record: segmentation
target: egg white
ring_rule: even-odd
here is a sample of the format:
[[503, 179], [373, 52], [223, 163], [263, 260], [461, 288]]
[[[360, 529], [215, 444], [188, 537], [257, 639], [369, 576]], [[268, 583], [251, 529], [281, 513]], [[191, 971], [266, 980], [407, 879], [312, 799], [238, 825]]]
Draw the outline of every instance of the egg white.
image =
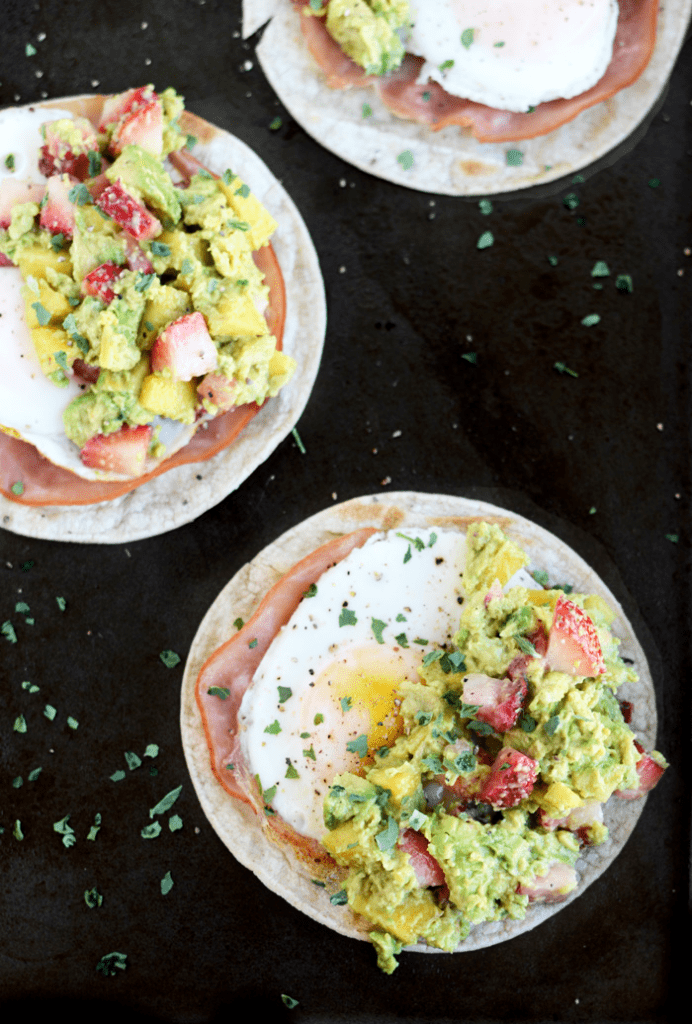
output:
[[[333, 775], [343, 770], [357, 771], [366, 763], [357, 750], [348, 751], [347, 745], [366, 735], [369, 750], [392, 743], [401, 730], [396, 701], [396, 688], [403, 678], [418, 679], [417, 671], [426, 652], [449, 642], [458, 628], [466, 536], [458, 531], [409, 530], [375, 535], [319, 578], [316, 596], [305, 598], [269, 647], [243, 699], [239, 715], [244, 756], [251, 773], [259, 777], [263, 791], [276, 789], [271, 798], [272, 808], [300, 833], [319, 840], [325, 833], [322, 804]], [[338, 625], [345, 612], [355, 614], [356, 624]], [[415, 539], [425, 546], [419, 551]], [[381, 629], [382, 644], [376, 638]]]
[[603, 75], [611, 60], [618, 17], [617, 0], [411, 0], [410, 8], [413, 25], [405, 43], [407, 51], [426, 58], [418, 81], [436, 81], [450, 94], [504, 110], [523, 112], [540, 103], [560, 98], [571, 98], [591, 88]]

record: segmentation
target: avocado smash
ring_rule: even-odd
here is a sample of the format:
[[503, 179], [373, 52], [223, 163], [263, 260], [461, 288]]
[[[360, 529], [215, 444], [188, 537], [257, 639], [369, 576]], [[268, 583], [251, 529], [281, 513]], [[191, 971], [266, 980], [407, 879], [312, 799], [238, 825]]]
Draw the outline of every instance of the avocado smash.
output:
[[405, 51], [398, 31], [409, 27], [411, 19], [408, 0], [330, 0], [317, 11], [312, 3], [305, 11], [319, 17], [324, 16], [327, 31], [349, 57], [370, 75], [383, 75], [398, 68], [402, 61]]
[[418, 682], [402, 681], [399, 690], [405, 732], [391, 745], [372, 752], [374, 764], [361, 775], [346, 772], [334, 778], [324, 804], [325, 848], [348, 873], [343, 887], [351, 909], [370, 922], [380, 968], [391, 974], [402, 947], [420, 940], [450, 952], [481, 922], [524, 918], [530, 903], [562, 901], [578, 884], [576, 865], [583, 845], [599, 845], [609, 838], [602, 807], [613, 794], [630, 799], [641, 796], [657, 782], [667, 763], [657, 751], [645, 754], [625, 720], [615, 693], [620, 685], [637, 677], [618, 655], [618, 642], [609, 629], [615, 615], [601, 597], [566, 592], [562, 587], [506, 586], [528, 562], [526, 554], [495, 525], [483, 522], [469, 526], [463, 583], [466, 596], [454, 646], [425, 655]]
[[228, 169], [220, 179], [204, 171], [194, 175], [185, 189], [174, 184], [164, 160], [189, 141], [177, 126], [184, 102], [171, 88], [159, 94], [147, 86], [107, 98], [97, 127], [84, 118], [62, 119], [44, 124], [39, 168], [48, 177], [42, 201], [15, 204], [8, 227], [0, 230], [0, 251], [22, 270], [27, 321], [42, 371], [60, 388], [73, 375], [82, 383], [84, 392], [66, 406], [63, 416], [65, 434], [79, 449], [84, 466], [125, 476], [139, 476], [167, 454], [158, 432], [167, 421], [194, 428], [196, 424], [233, 408], [274, 396], [293, 374], [296, 362], [278, 350], [262, 313], [269, 292], [251, 254], [268, 242], [277, 224], [241, 179]]

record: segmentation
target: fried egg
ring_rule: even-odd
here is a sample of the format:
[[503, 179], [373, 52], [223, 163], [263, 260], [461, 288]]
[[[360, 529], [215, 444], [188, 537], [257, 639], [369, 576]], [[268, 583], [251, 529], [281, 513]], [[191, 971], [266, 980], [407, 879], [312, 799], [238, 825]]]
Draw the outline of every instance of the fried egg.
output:
[[540, 103], [560, 98], [569, 99], [586, 91], [602, 77], [611, 60], [618, 17], [617, 0], [437, 0], [411, 0], [410, 7], [413, 24], [405, 43], [407, 51], [426, 58], [418, 81], [436, 81], [451, 94], [504, 110], [524, 112]]
[[239, 717], [245, 762], [260, 784], [273, 809], [299, 833], [319, 840], [325, 833], [321, 804], [335, 773], [359, 770], [373, 761], [366, 753], [391, 744], [403, 729], [397, 707], [396, 688], [405, 677], [414, 681], [425, 654], [451, 641], [459, 622], [465, 535], [457, 531], [412, 530], [377, 534], [320, 577], [313, 597], [309, 593], [271, 644], [242, 700]]

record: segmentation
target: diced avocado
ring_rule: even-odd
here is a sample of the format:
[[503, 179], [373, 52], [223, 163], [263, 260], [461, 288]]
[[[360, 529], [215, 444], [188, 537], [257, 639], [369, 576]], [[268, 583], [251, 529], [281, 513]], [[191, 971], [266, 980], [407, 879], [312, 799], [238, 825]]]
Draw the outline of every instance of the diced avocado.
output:
[[136, 305], [132, 305], [124, 298], [118, 297], [98, 316], [102, 326], [99, 360], [101, 367], [108, 370], [128, 370], [136, 365], [140, 357], [140, 351], [137, 345], [138, 330], [144, 307], [144, 296], [140, 293], [134, 293], [139, 295], [140, 302]]
[[127, 145], [111, 166], [106, 171], [106, 176], [111, 182], [120, 181], [131, 190], [135, 190], [148, 205], [174, 223], [180, 219], [181, 208], [176, 189], [158, 158], [136, 145]]
[[404, 26], [408, 20], [408, 4], [388, 3], [384, 0], [330, 0], [326, 17], [326, 29], [349, 57], [366, 70], [366, 74], [381, 75], [400, 66], [404, 54], [404, 47], [395, 29]]
[[95, 224], [92, 219], [94, 215], [93, 211], [79, 209], [75, 215], [75, 223], [71, 255], [73, 267], [73, 275], [76, 281], [82, 281], [85, 276], [103, 263], [112, 262], [121, 265], [125, 262], [125, 242], [110, 232], [110, 222], [105, 221], [97, 214], [98, 220]]

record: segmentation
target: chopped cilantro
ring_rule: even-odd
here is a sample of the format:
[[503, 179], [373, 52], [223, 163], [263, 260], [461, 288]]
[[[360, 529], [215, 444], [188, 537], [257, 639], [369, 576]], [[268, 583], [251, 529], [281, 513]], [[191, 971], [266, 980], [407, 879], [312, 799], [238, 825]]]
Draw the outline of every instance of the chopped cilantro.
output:
[[270, 131], [275, 131], [279, 130], [282, 126], [282, 121], [281, 117], [277, 116], [270, 122], [269, 127]]
[[574, 193], [568, 193], [563, 199], [563, 204], [567, 209], [572, 210], [576, 209], [579, 205], [580, 201], [578, 196]]
[[183, 827], [183, 822], [180, 816], [176, 814], [170, 816], [168, 823], [169, 825], [169, 830], [172, 832], [179, 830]]
[[561, 373], [570, 375], [575, 378], [578, 378], [579, 374], [575, 371], [569, 368], [564, 362], [559, 361], [554, 364], [554, 369]]
[[[185, 276], [192, 274], [194, 270], [194, 266], [191, 260], [187, 257], [182, 261], [180, 273]], [[148, 329], [153, 329], [153, 326]]]
[[24, 491], [24, 483], [21, 481], [15, 481], [11, 486], [11, 492], [17, 496], [21, 496]]
[[472, 44], [474, 40], [474, 35], [475, 31], [474, 28], [467, 28], [462, 31], [461, 38], [461, 42], [464, 48], [468, 49]]
[[93, 909], [101, 906], [103, 902], [103, 897], [94, 886], [93, 888], [84, 892], [84, 899], [88, 908]]
[[324, 717], [322, 713], [317, 713], [314, 717], [313, 721], [315, 726], [323, 723], [324, 719]]
[[156, 273], [145, 274], [138, 272], [134, 287], [136, 291], [141, 292], [146, 291], [156, 277]]
[[388, 818], [386, 828], [375, 836], [376, 843], [382, 852], [393, 849], [397, 842], [399, 835], [399, 825], [394, 817]]
[[301, 454], [306, 454], [306, 449], [304, 445], [296, 428], [292, 428], [292, 434], [297, 446]]
[[125, 970], [127, 965], [127, 954], [119, 952], [113, 952], [104, 955], [99, 961], [96, 966], [96, 970], [106, 976], [115, 976], [117, 970]]
[[91, 841], [95, 841], [97, 835], [100, 830], [102, 818], [100, 813], [96, 812], [94, 819], [94, 823], [91, 827], [87, 836], [87, 840]]
[[182, 790], [182, 785], [181, 785], [167, 794], [150, 810], [149, 815], [151, 819], [156, 815], [161, 814], [170, 809], [174, 804], [178, 798]]
[[591, 277], [605, 277], [610, 275], [610, 270], [606, 262], [599, 259], [594, 265], [591, 271]]
[[35, 55], [37, 51], [35, 47], [30, 43], [25, 44], [25, 56], [31, 56]]
[[51, 721], [55, 719], [57, 713], [56, 708], [49, 704], [46, 704], [43, 713], [45, 717]]
[[59, 234], [52, 235], [50, 239], [50, 243], [53, 250], [56, 253], [60, 251], [63, 245], [64, 241], [64, 234], [58, 233]]
[[367, 735], [362, 734], [354, 740], [347, 743], [346, 746], [347, 751], [357, 754], [360, 758], [364, 758], [367, 754]]
[[553, 715], [548, 721], [544, 723], [543, 728], [547, 735], [552, 736], [556, 731], [559, 725], [560, 720], [558, 715]]
[[315, 583], [311, 583], [307, 590], [303, 592], [302, 597], [305, 598], [312, 598], [316, 596], [318, 589]]
[[518, 719], [518, 724], [523, 731], [527, 733], [532, 733], [535, 729], [537, 725], [536, 719], [529, 715], [526, 711], [522, 711]]
[[159, 655], [161, 662], [168, 668], [172, 668], [179, 664], [181, 660], [179, 655], [175, 652], [171, 650], [163, 650]]
[[292, 695], [292, 691], [290, 687], [279, 686], [277, 687], [279, 696], [278, 703], [285, 703]]
[[427, 645], [429, 642], [429, 640], [424, 638], [416, 637], [418, 638], [414, 638], [412, 642], [420, 645], [423, 646]]
[[538, 653], [532, 643], [522, 635], [516, 634], [513, 638], [522, 652], [532, 657], [538, 657]]
[[81, 182], [72, 187], [68, 193], [68, 198], [70, 202], [76, 205], [81, 206], [93, 203], [92, 197], [85, 183]]
[[408, 642], [406, 633], [402, 632], [395, 637], [396, 642], [403, 648], [408, 648]]
[[274, 722], [267, 726], [264, 730], [265, 733], [273, 735], [277, 735], [281, 732], [281, 728], [277, 719]]
[[479, 202], [479, 209], [481, 214], [486, 216], [491, 214], [493, 211], [493, 205], [491, 201], [487, 199], [481, 199]]
[[37, 320], [40, 326], [45, 326], [50, 322], [51, 316], [50, 312], [39, 302], [34, 302], [31, 307], [35, 312]]
[[425, 766], [425, 768], [433, 774], [442, 774], [444, 770], [440, 757], [436, 754], [432, 754], [421, 758], [421, 764]]
[[29, 773], [27, 778], [29, 782], [33, 782], [37, 780], [39, 776], [42, 771], [42, 767], [37, 767], [39, 768], [34, 769]]
[[594, 514], [597, 512], [597, 508], [595, 506], [591, 506], [589, 510], [589, 514], [593, 515]]
[[4, 163], [6, 168], [10, 171], [14, 171], [15, 167], [15, 158], [13, 154], [8, 154], [5, 159]]
[[23, 779], [20, 775], [12, 780], [12, 787], [16, 789], [23, 787]]
[[27, 728], [26, 721], [23, 715], [21, 714], [15, 718], [13, 729], [14, 731], [20, 733], [27, 733]]
[[491, 231], [487, 231], [482, 233], [478, 240], [476, 244], [477, 249], [481, 250], [493, 246], [494, 242], [494, 237]]
[[661, 183], [659, 178], [651, 178], [648, 182], [649, 187], [654, 188], [655, 188], [659, 187]]
[[348, 901], [346, 890], [343, 889], [338, 892], [330, 896], [330, 903], [333, 905], [346, 905]]
[[558, 264], [558, 259], [556, 256], [552, 255], [548, 255], [548, 261], [552, 267], [559, 265]]
[[287, 765], [287, 769], [285, 775], [285, 779], [295, 779], [299, 778], [299, 774], [293, 764], [289, 762]]
[[341, 710], [345, 713], [351, 710], [352, 704], [352, 699], [350, 696], [346, 696], [340, 699]]
[[[288, 1009], [292, 1009], [299, 1005], [298, 1001], [292, 997], [282, 992], [281, 997], [282, 1001]], [[310, 0], [310, 6], [314, 9], [320, 10], [322, 0]]]
[[234, 194], [243, 198], [247, 198], [250, 194], [250, 189], [247, 184], [243, 183], [236, 189]]
[[422, 94], [422, 98], [424, 102], [429, 102], [431, 94], [430, 91], [424, 91]]
[[615, 285], [618, 291], [625, 293], [633, 293], [633, 282], [632, 277], [628, 274], [621, 274], [616, 277]]
[[255, 638], [247, 644], [249, 649], [254, 649], [258, 644], [258, 640], [259, 639]]
[[70, 815], [68, 815], [59, 821], [53, 824], [53, 830], [63, 836], [62, 840], [63, 844], [66, 848], [70, 848], [76, 841], [74, 831], [68, 823]]
[[599, 323], [601, 319], [600, 315], [594, 313], [586, 316], [581, 320], [581, 324], [586, 327], [590, 327], [595, 325]]
[[244, 624], [244, 620], [240, 617], [239, 617], [234, 620], [233, 625], [237, 630], [241, 629]]
[[64, 598], [56, 595], [56, 602], [60, 610], [64, 611], [66, 607], [66, 602]]
[[208, 688], [207, 693], [210, 695], [215, 696], [223, 700], [226, 700], [230, 694], [230, 690], [226, 687], [213, 686]]
[[414, 158], [413, 154], [410, 150], [406, 150], [397, 155], [397, 162], [401, 165], [404, 170], [410, 170], [414, 164]]
[[68, 727], [74, 730], [78, 728], [79, 724], [78, 720], [71, 716], [67, 716], [67, 723]]
[[535, 570], [531, 572], [531, 574], [534, 580], [541, 586], [545, 588], [548, 586], [549, 577], [547, 571], [543, 570]]
[[371, 106], [367, 103], [363, 103], [362, 108], [362, 117], [365, 118], [371, 116], [373, 112]]
[[520, 166], [523, 164], [524, 156], [523, 152], [516, 149], [511, 149], [506, 151], [506, 162], [508, 166]]
[[136, 753], [129, 751], [124, 751], [124, 757], [130, 772], [140, 767], [142, 762], [140, 757]]
[[435, 661], [439, 660], [444, 656], [444, 651], [439, 649], [427, 653], [423, 659], [423, 665], [427, 667], [428, 666]]
[[162, 829], [160, 822], [156, 821], [142, 828], [140, 834], [143, 839], [150, 839], [158, 837]]
[[477, 353], [473, 352], [463, 353], [461, 358], [473, 365], [477, 365]]
[[16, 819], [12, 831], [13, 836], [17, 841], [21, 841], [25, 838], [21, 827], [21, 823], [19, 819]]
[[342, 607], [339, 617], [339, 626], [354, 625], [357, 623], [357, 618], [355, 612], [348, 608]]
[[455, 63], [453, 59], [448, 59], [439, 65], [439, 70], [442, 72], [449, 70], [453, 67]]
[[499, 48], [506, 46], [504, 41], [499, 41], [495, 43], [494, 42], [494, 47]]
[[679, 535], [674, 533], [666, 533], [665, 536], [667, 540], [673, 543], [679, 543]]
[[313, 745], [308, 749], [304, 749], [302, 752], [304, 757], [308, 758], [316, 762], [316, 756]]
[[371, 622], [371, 628], [376, 640], [378, 644], [384, 644], [384, 640], [382, 634], [387, 625], [386, 623], [381, 620], [372, 617]]
[[171, 256], [171, 250], [170, 246], [164, 243], [156, 241], [151, 241], [151, 252], [153, 256], [166, 258]]
[[96, 150], [89, 150], [88, 155], [89, 166], [88, 173], [88, 177], [94, 177], [100, 174], [102, 163], [100, 153]]
[[166, 895], [170, 892], [173, 887], [174, 883], [171, 874], [170, 869], [164, 876], [161, 880], [160, 885], [160, 890], [162, 895]]

